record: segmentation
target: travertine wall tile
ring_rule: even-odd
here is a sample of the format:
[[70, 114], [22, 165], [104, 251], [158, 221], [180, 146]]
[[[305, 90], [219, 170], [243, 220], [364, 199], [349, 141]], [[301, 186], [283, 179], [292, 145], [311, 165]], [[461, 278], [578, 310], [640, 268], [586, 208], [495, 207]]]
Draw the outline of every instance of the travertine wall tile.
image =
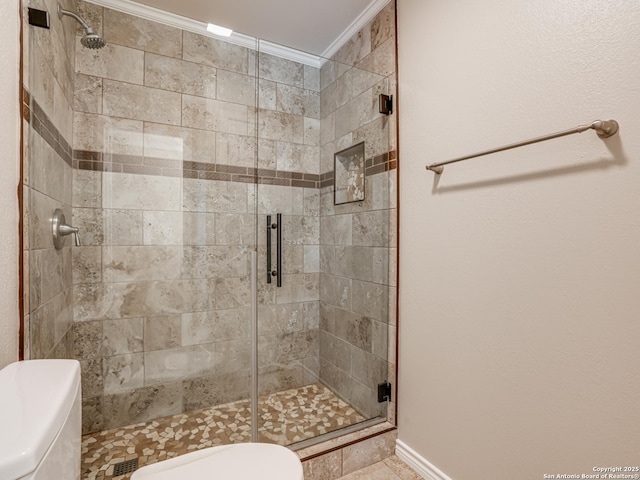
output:
[[[137, 317], [164, 316], [181, 313], [185, 311], [199, 311], [213, 308], [213, 303], [218, 300], [211, 296], [211, 286], [198, 281], [190, 280], [171, 280], [163, 281], [128, 283], [94, 284], [82, 284], [74, 286], [73, 294], [74, 317], [76, 322], [83, 322], [97, 320]], [[231, 291], [236, 295], [240, 295], [239, 286], [237, 283]], [[245, 298], [249, 297], [246, 292]]]
[[383, 460], [391, 456], [395, 450], [395, 443], [397, 436], [397, 431], [392, 431], [387, 433], [376, 436], [369, 439], [344, 448], [343, 451], [343, 476]]
[[182, 321], [181, 315], [175, 315], [171, 316], [151, 317], [144, 318], [144, 352], [157, 350], [170, 349], [182, 345], [181, 335], [182, 329], [181, 325]]
[[313, 273], [320, 272], [320, 252], [319, 245], [304, 245], [304, 273]]
[[218, 70], [217, 89], [217, 97], [219, 100], [233, 103], [238, 103], [243, 105], [252, 106], [256, 106], [256, 81], [255, 77], [236, 73], [224, 70]]
[[388, 287], [389, 286], [353, 280], [352, 284], [353, 292], [353, 302], [352, 307], [354, 312], [374, 318], [383, 322], [387, 317], [388, 313]]
[[82, 37], [78, 36], [76, 42], [76, 62], [75, 66], [76, 72], [81, 74], [126, 82], [134, 84], [142, 85], [144, 76], [144, 52], [139, 50], [125, 47], [109, 41], [104, 48], [97, 50], [82, 47], [80, 41]]
[[149, 157], [195, 161], [206, 163], [215, 163], [216, 153], [216, 136], [209, 131], [198, 128], [194, 129], [154, 123], [144, 122], [144, 156]]
[[180, 94], [159, 89], [140, 86], [105, 79], [103, 83], [103, 113], [110, 116], [175, 125], [181, 125], [181, 106], [182, 102]]
[[144, 56], [144, 85], [165, 90], [210, 98], [216, 98], [217, 73], [215, 69], [208, 66], [146, 52]]
[[133, 246], [143, 244], [143, 227], [142, 212], [137, 210], [102, 209], [103, 217], [103, 227], [104, 245]]
[[269, 139], [302, 144], [304, 141], [304, 118], [298, 115], [294, 115], [282, 112], [275, 112], [270, 110], [258, 109], [258, 129], [259, 137]]
[[144, 245], [174, 245], [179, 246], [183, 244], [184, 233], [183, 212], [153, 211], [143, 211], [143, 241]]
[[51, 118], [53, 117], [54, 86], [55, 78], [51, 65], [49, 63], [50, 55], [42, 51], [42, 48], [48, 48], [46, 44], [36, 42], [35, 48], [30, 49], [31, 64], [35, 70], [31, 72], [29, 89], [31, 96], [35, 99], [46, 114]]
[[359, 128], [352, 132], [353, 136], [353, 142], [356, 143], [365, 142], [365, 157], [368, 158], [383, 154], [389, 150], [389, 140], [386, 135], [387, 131], [387, 123], [386, 119], [379, 117], [373, 121]]
[[118, 355], [103, 358], [103, 373], [104, 391], [106, 395], [122, 392], [129, 392], [130, 390], [143, 387], [144, 383], [144, 371], [143, 358], [142, 354], [129, 354], [125, 355]]
[[263, 109], [276, 110], [277, 108], [276, 104], [277, 94], [277, 83], [266, 79], [258, 78], [258, 104], [259, 108]]
[[99, 114], [102, 113], [102, 78], [76, 73], [74, 83], [73, 110], [76, 111]]
[[247, 213], [247, 188], [245, 184], [219, 181], [210, 181], [190, 179], [183, 179], [183, 209], [192, 212], [244, 213]]
[[110, 9], [104, 8], [104, 35], [108, 42], [162, 55], [179, 58], [182, 53], [182, 31], [178, 29]]
[[385, 247], [389, 245], [389, 211], [379, 210], [381, 211], [364, 212], [353, 215], [353, 245]]
[[215, 219], [216, 215], [212, 213], [183, 212], [183, 245], [215, 245]]
[[207, 408], [212, 406], [245, 399], [249, 397], [250, 379], [248, 370], [246, 371], [239, 371], [228, 374], [209, 375], [183, 381], [183, 389], [184, 407], [185, 411], [190, 411], [194, 409]]
[[103, 354], [106, 356], [119, 355], [141, 352], [143, 351], [143, 318], [131, 318], [129, 319], [105, 320], [103, 323]]
[[222, 310], [215, 311], [188, 313], [182, 315], [182, 345], [185, 346], [250, 338], [251, 329], [250, 322], [250, 311], [247, 307], [238, 309]]
[[182, 125], [184, 126], [240, 135], [248, 135], [248, 111], [247, 106], [187, 95], [183, 95], [182, 100]]
[[299, 145], [301, 144], [278, 141], [276, 148], [277, 170], [296, 171], [306, 173], [319, 174], [318, 165], [319, 147], [310, 145]]
[[110, 154], [141, 155], [143, 151], [142, 122], [134, 120], [76, 112], [74, 116], [74, 125], [73, 144], [75, 150], [85, 150], [109, 153]]
[[342, 475], [342, 450], [337, 450], [332, 452], [303, 462], [303, 471], [305, 480], [334, 480], [340, 478]]
[[104, 241], [104, 230], [102, 212], [100, 209], [86, 208], [75, 208], [71, 217], [72, 224], [82, 232], [82, 236], [81, 238], [83, 246], [101, 246]]
[[[79, 16], [85, 20], [88, 24], [92, 26], [95, 31], [101, 34], [103, 33], [103, 16], [104, 8], [98, 5], [84, 1], [76, 1], [69, 4], [68, 9], [74, 10], [74, 6]], [[84, 30], [81, 25], [77, 24], [75, 27], [75, 35], [84, 35]]]
[[249, 49], [212, 38], [196, 34], [188, 31], [184, 31], [183, 59], [189, 61], [206, 65], [243, 74], [249, 74]]
[[175, 381], [179, 381], [186, 378], [206, 375], [208, 373], [213, 372], [216, 365], [216, 357], [215, 352], [216, 344], [212, 343], [181, 347], [165, 350], [160, 350], [144, 353], [144, 380], [146, 385], [160, 384]]
[[237, 135], [226, 133], [216, 133], [216, 163], [224, 165], [229, 165], [249, 167], [255, 166], [256, 160], [256, 138], [251, 136]]
[[73, 169], [73, 173], [72, 186], [73, 184], [72, 203], [72, 207], [99, 208], [102, 204], [102, 172], [97, 172]]
[[258, 185], [258, 214], [268, 214], [281, 213], [284, 215], [303, 215], [304, 211], [303, 197], [304, 193], [304, 189], [295, 187], [289, 188], [284, 188], [272, 185]]
[[31, 129], [32, 140], [30, 147], [30, 154], [34, 157], [34, 161], [30, 166], [30, 187], [47, 196], [68, 205], [72, 203], [72, 185], [73, 173], [71, 169], [49, 144], [44, 141], [41, 136]]
[[[320, 120], [314, 118], [310, 118], [304, 117], [304, 136], [303, 140], [305, 145], [310, 145], [318, 147], [320, 141], [320, 137], [321, 125]], [[316, 164], [319, 160], [319, 149], [316, 155]], [[316, 166], [316, 171], [321, 172]]]
[[303, 302], [319, 300], [319, 274], [313, 273], [304, 273], [306, 274], [283, 275], [283, 286], [276, 291], [276, 303], [280, 304], [304, 301]]
[[103, 395], [104, 388], [103, 379], [103, 358], [98, 358], [96, 359], [84, 360], [80, 361], [82, 381], [81, 383], [82, 387], [82, 395], [83, 399], [99, 396]]
[[304, 88], [312, 91], [319, 92], [320, 90], [320, 69], [318, 68], [307, 65], [304, 65]]
[[389, 76], [393, 74], [395, 70], [395, 49], [396, 47], [395, 36], [392, 37], [383, 42], [378, 48], [361, 61], [358, 65], [359, 68], [384, 76]]
[[320, 96], [318, 92], [304, 89], [284, 84], [277, 84], [276, 97], [276, 106], [278, 111], [289, 113], [296, 115], [319, 119], [320, 117]]
[[181, 209], [182, 180], [174, 178], [104, 172], [102, 194], [104, 208], [127, 209], [161, 210], [176, 211]]
[[291, 303], [293, 304], [275, 305], [269, 305], [261, 304], [257, 307], [260, 320], [258, 326], [258, 336], [272, 336], [299, 331], [305, 329], [308, 303]]
[[141, 388], [121, 393], [104, 396], [102, 401], [104, 418], [102, 428], [107, 429], [116, 428], [121, 426], [179, 413], [182, 411], [182, 386], [180, 382], [174, 382], [149, 387]]
[[72, 248], [72, 258], [73, 284], [88, 283], [98, 283], [102, 281], [102, 262], [101, 247], [97, 246], [84, 246]]
[[349, 343], [325, 331], [320, 331], [320, 357], [324, 359], [329, 359], [334, 366], [347, 373], [350, 373], [352, 364], [351, 355], [352, 350]]
[[317, 244], [319, 238], [320, 218], [311, 216], [288, 215], [283, 217], [283, 245], [312, 245]]
[[251, 296], [251, 287], [249, 277], [220, 277], [213, 280], [213, 282], [209, 282], [209, 290], [213, 290], [213, 304], [217, 310], [232, 309], [250, 306]]
[[323, 301], [335, 306], [338, 306], [342, 308], [350, 309], [352, 300], [352, 280], [340, 277], [321, 274], [320, 291], [320, 296]]
[[264, 53], [259, 53], [259, 78], [273, 81], [299, 87], [304, 87], [304, 65], [296, 62]]
[[103, 282], [132, 282], [176, 279], [180, 278], [182, 262], [182, 248], [175, 246], [104, 246], [103, 251]]
[[308, 330], [281, 334], [271, 336], [263, 335], [259, 336], [258, 349], [259, 366], [264, 367], [270, 365], [292, 364], [290, 362], [298, 362], [302, 359], [316, 355], [318, 350], [319, 334], [318, 330]]
[[218, 245], [251, 245], [255, 244], [255, 216], [247, 214], [233, 214], [217, 213], [215, 223], [215, 243]]

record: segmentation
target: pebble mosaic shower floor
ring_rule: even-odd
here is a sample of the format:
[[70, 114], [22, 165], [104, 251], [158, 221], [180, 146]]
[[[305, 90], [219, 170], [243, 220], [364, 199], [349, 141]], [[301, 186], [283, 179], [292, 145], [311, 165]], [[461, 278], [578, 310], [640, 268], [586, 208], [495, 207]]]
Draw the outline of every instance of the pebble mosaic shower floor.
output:
[[[103, 479], [125, 480], [130, 478], [131, 474], [114, 476], [114, 465], [138, 457], [139, 467], [206, 447], [250, 441], [250, 401], [243, 400], [214, 407], [162, 418], [152, 421], [86, 435], [82, 442], [82, 478], [86, 480]], [[258, 399], [258, 412], [260, 421], [258, 441], [288, 445], [364, 421], [366, 419], [320, 383], [275, 393]]]

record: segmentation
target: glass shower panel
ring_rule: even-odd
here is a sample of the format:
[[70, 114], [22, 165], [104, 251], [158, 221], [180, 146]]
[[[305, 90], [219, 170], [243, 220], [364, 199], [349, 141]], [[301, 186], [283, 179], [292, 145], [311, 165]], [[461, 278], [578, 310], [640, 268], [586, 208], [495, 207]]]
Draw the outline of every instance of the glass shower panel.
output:
[[302, 415], [303, 392], [310, 389], [317, 381], [318, 322], [319, 314], [319, 195], [316, 187], [319, 179], [318, 164], [319, 107], [318, 68], [260, 51], [257, 64], [258, 86], [258, 182], [257, 189], [258, 239], [258, 415], [258, 441], [285, 444], [292, 444], [291, 429]]
[[[202, 445], [251, 441], [251, 252], [255, 252], [257, 235], [255, 219], [256, 115], [255, 45], [241, 46], [139, 18], [90, 3], [65, 0], [61, 5], [85, 18], [98, 32], [109, 31], [108, 47], [91, 51], [82, 46], [81, 33], [71, 17], [60, 18], [50, 9], [51, 30], [29, 27], [30, 168], [25, 193], [29, 201], [30, 358], [63, 357], [79, 359], [82, 367], [83, 433], [88, 434], [154, 420], [159, 430], [187, 422], [208, 426]], [[67, 223], [78, 228], [81, 245], [75, 246], [70, 236], [59, 251], [52, 242], [51, 217], [60, 208]], [[36, 8], [54, 8], [57, 3], [43, 0]]]
[[[369, 420], [386, 418], [386, 402], [378, 403], [378, 384], [387, 380], [387, 340], [389, 289], [389, 185], [388, 168], [389, 130], [387, 117], [378, 113], [378, 95], [389, 91], [389, 81], [385, 76], [328, 59], [312, 62], [302, 55], [298, 61], [273, 56], [262, 48], [258, 57], [258, 339], [259, 441], [292, 445]], [[335, 205], [336, 177], [351, 194], [350, 201]], [[280, 228], [281, 244], [277, 239]]]

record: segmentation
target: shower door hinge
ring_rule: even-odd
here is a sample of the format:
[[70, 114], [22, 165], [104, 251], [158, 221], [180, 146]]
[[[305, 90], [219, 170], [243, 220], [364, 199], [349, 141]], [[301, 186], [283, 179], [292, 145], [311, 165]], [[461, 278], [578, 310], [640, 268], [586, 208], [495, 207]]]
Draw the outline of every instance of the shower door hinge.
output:
[[46, 11], [33, 8], [28, 8], [28, 21], [30, 25], [42, 28], [49, 29], [50, 27], [49, 13]]
[[383, 94], [379, 94], [379, 113], [386, 115], [391, 115], [393, 112], [393, 96]]
[[391, 392], [392, 387], [390, 382], [386, 381], [378, 384], [378, 403], [382, 403], [391, 400]]

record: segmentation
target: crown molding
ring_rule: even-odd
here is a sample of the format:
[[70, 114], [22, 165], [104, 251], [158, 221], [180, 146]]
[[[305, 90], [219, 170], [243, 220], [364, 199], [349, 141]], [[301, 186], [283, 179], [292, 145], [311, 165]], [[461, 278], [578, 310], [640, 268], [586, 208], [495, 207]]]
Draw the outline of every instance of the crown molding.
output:
[[379, 13], [391, 0], [373, 0], [363, 11], [329, 46], [320, 56], [322, 58], [329, 59], [345, 44]]
[[206, 30], [207, 24], [202, 22], [168, 12], [152, 7], [134, 2], [130, 0], [86, 0], [87, 2], [145, 19], [205, 36], [283, 58], [314, 67], [319, 68], [323, 63], [320, 57], [288, 47], [263, 40], [259, 40], [254, 37], [234, 32], [229, 38], [213, 34]]

